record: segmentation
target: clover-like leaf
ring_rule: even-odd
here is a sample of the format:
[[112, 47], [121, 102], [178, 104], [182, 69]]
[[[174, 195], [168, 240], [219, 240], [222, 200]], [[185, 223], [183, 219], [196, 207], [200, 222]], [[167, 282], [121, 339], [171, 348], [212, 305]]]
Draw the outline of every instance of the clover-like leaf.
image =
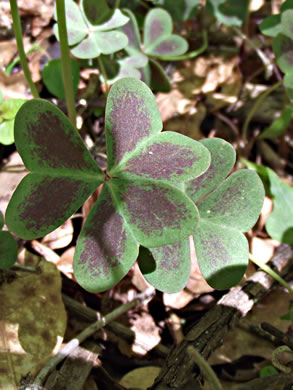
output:
[[[127, 36], [123, 33], [119, 31], [111, 31], [127, 23], [128, 19], [119, 9], [112, 11], [104, 0], [99, 1], [91, 0], [82, 0], [81, 10], [73, 0], [65, 0], [65, 7], [68, 36], [68, 41], [70, 46], [77, 45], [72, 49], [72, 53], [77, 57], [83, 59], [89, 59], [98, 57], [101, 53], [106, 54], [110, 54], [120, 50], [127, 46], [128, 40]], [[57, 38], [59, 37], [58, 27], [56, 23], [54, 26], [54, 32]], [[56, 19], [56, 9], [55, 11], [55, 20]]]
[[103, 180], [103, 174], [85, 147], [79, 135], [66, 116], [52, 104], [44, 100], [35, 99], [25, 103], [18, 112], [15, 119], [15, 143], [27, 169], [31, 171], [20, 183], [13, 195], [6, 212], [6, 223], [10, 230], [22, 238], [29, 239], [43, 236], [59, 226], [76, 211]]
[[248, 243], [244, 235], [237, 230], [226, 226], [214, 225], [205, 220], [201, 220], [200, 224], [194, 235], [194, 240], [199, 266], [202, 274], [209, 285], [216, 289], [227, 289], [234, 286], [240, 281], [244, 274], [248, 264], [248, 258], [249, 254], [248, 247]]
[[[160, 134], [162, 123], [154, 97], [148, 87], [138, 79], [124, 78], [115, 83], [109, 92], [106, 108], [106, 134], [108, 161], [106, 180], [102, 190], [101, 199], [91, 212], [78, 241], [74, 263], [76, 279], [83, 287], [92, 291], [102, 291], [116, 284], [125, 274], [136, 259], [139, 245], [150, 248], [173, 244], [187, 238], [194, 230], [198, 222], [198, 212], [193, 202], [178, 189], [166, 182], [183, 180], [203, 172], [209, 167], [210, 155], [207, 149], [198, 143], [179, 134], [168, 132]], [[174, 172], [171, 171], [170, 154], [173, 158], [172, 163]], [[104, 237], [104, 226], [106, 232]]]
[[116, 201], [119, 206], [122, 213], [138, 242], [142, 245], [149, 248], [175, 243], [189, 236], [195, 229], [198, 222], [198, 212], [192, 201], [178, 189], [164, 182], [155, 180], [144, 180], [138, 179], [134, 176], [130, 181], [130, 174], [126, 180], [122, 174], [121, 179], [116, 179], [112, 181], [111, 186], [112, 192], [115, 193]]
[[191, 181], [186, 184], [186, 192], [199, 205], [200, 223], [193, 236], [200, 269], [207, 282], [213, 287], [219, 289], [226, 289], [238, 283], [243, 275], [248, 263], [248, 246], [246, 238], [241, 233], [249, 230], [256, 222], [262, 206], [264, 195], [263, 185], [255, 172], [248, 170], [241, 170], [234, 173], [225, 180], [224, 179], [231, 169], [235, 160], [235, 152], [224, 140], [207, 139], [202, 141], [212, 154], [212, 162], [209, 169], [201, 176]]
[[234, 165], [236, 156], [235, 150], [230, 144], [223, 140], [218, 138], [210, 138], [199, 141], [211, 152], [211, 162], [209, 167], [205, 173], [196, 178], [185, 183], [185, 190], [188, 196], [196, 203], [197, 203], [201, 200], [218, 185], [222, 182], [231, 171]]
[[144, 52], [150, 55], [162, 57], [167, 56], [176, 56], [184, 54], [188, 49], [188, 44], [186, 40], [182, 37], [176, 34], [172, 34], [173, 26], [172, 19], [168, 12], [163, 9], [159, 8], [155, 8], [149, 11], [145, 19], [144, 28]]
[[293, 244], [293, 212], [292, 208], [293, 196], [293, 188], [288, 184], [282, 181], [275, 172], [270, 169], [266, 167], [267, 175], [269, 180], [270, 190], [273, 197], [273, 211], [269, 216], [265, 226], [268, 233], [272, 238], [284, 243]]
[[[148, 63], [149, 72], [151, 73], [151, 77], [149, 83], [149, 84], [152, 89], [152, 90], [166, 93], [170, 92], [171, 88], [171, 84], [163, 68], [158, 61], [157, 61], [153, 59], [149, 59], [149, 65]], [[143, 81], [143, 76], [142, 79]]]
[[89, 36], [82, 41], [75, 47], [71, 51], [77, 58], [84, 59], [97, 58], [101, 53], [106, 54], [110, 54], [120, 50], [124, 48], [127, 44], [128, 40], [126, 35], [118, 31], [107, 31], [103, 32], [99, 31], [93, 31]]
[[293, 60], [293, 40], [287, 36], [285, 36], [285, 35], [281, 33], [276, 36], [272, 42], [272, 46], [277, 60], [278, 65], [280, 68], [284, 73], [288, 73], [292, 70]]
[[139, 30], [135, 15], [128, 9], [124, 9], [123, 11], [129, 19], [127, 23], [120, 27], [119, 30], [123, 32], [128, 38], [128, 44], [125, 48], [125, 50], [128, 54], [133, 55], [134, 55], [141, 52], [141, 42]]
[[[20, 236], [28, 239], [41, 236], [53, 230], [81, 206], [84, 201], [100, 183], [104, 182], [100, 197], [86, 221], [77, 244], [74, 265], [76, 280], [88, 291], [103, 291], [115, 285], [127, 272], [137, 257], [139, 244], [149, 248], [173, 244], [186, 239], [194, 232], [198, 222], [198, 209], [181, 190], [169, 183], [182, 181], [202, 174], [210, 165], [210, 154], [207, 148], [199, 143], [180, 134], [167, 132], [161, 134], [162, 124], [156, 102], [149, 88], [141, 81], [130, 78], [124, 78], [115, 83], [109, 92], [106, 109], [106, 137], [108, 157], [107, 173], [102, 173], [84, 146], [80, 137], [69, 121], [54, 105], [40, 99], [30, 101], [23, 105], [16, 117], [15, 130], [16, 145], [25, 165], [31, 172], [21, 182], [14, 193], [7, 210], [7, 224], [10, 229]], [[169, 166], [173, 166], [173, 173]]]
[[134, 79], [128, 78], [120, 80], [113, 85], [108, 96], [105, 119], [106, 123], [106, 136], [107, 146], [108, 170], [112, 170], [112, 167], [120, 163], [126, 153], [133, 152], [139, 143], [144, 141], [154, 134], [158, 134], [162, 129], [162, 122], [158, 107], [152, 93], [149, 88], [145, 87]]
[[[127, 63], [127, 57], [122, 64], [119, 60], [121, 67], [120, 73], [115, 80], [123, 76], [132, 75], [137, 78], [139, 78], [152, 88], [153, 91], [169, 92], [171, 88], [170, 83], [166, 75], [164, 70], [158, 62], [153, 59], [148, 58], [146, 54], [142, 52], [139, 30], [135, 15], [129, 10], [125, 8], [124, 12], [129, 18], [129, 22], [119, 29], [126, 34], [128, 38], [128, 44], [125, 50], [129, 55], [128, 59], [137, 58], [138, 55], [144, 57], [145, 64], [141, 66], [142, 61], [137, 64], [133, 64], [133, 67], [129, 67]], [[172, 32], [172, 20], [170, 26]], [[170, 17], [166, 18], [170, 21]], [[139, 72], [138, 76], [137, 70]]]
[[[262, 205], [264, 197], [264, 189], [261, 180], [255, 172], [248, 170], [239, 170], [230, 176], [217, 188], [204, 199], [199, 205], [200, 219], [200, 223], [199, 227], [194, 234], [194, 241], [200, 269], [208, 283], [213, 287], [219, 289], [229, 288], [239, 282], [244, 273], [246, 267], [248, 263], [248, 246], [245, 238], [241, 233], [249, 230], [255, 223], [259, 215]], [[223, 277], [226, 273], [230, 277]]]
[[87, 219], [79, 238], [74, 259], [74, 274], [80, 285], [92, 292], [104, 291], [110, 288], [121, 280], [129, 270], [137, 258], [139, 245], [137, 241], [134, 237], [125, 220], [119, 211], [119, 207], [116, 204], [106, 183], [104, 185], [101, 194], [98, 200], [91, 211]]
[[293, 25], [292, 21], [293, 13], [293, 9], [286, 9], [281, 15], [281, 22], [280, 33], [273, 39], [272, 45], [278, 64], [281, 70], [285, 73], [289, 73], [292, 71], [293, 57]]
[[9, 232], [5, 231], [0, 231], [0, 269], [4, 269], [9, 268], [14, 264], [17, 259], [18, 248], [17, 244], [15, 240]]
[[139, 178], [162, 180], [169, 182], [181, 182], [199, 176], [210, 165], [210, 156], [206, 152], [206, 148], [199, 143], [191, 143], [189, 138], [178, 133], [168, 132], [163, 132], [148, 139], [144, 142], [140, 142], [134, 151], [125, 156], [119, 167], [113, 170], [113, 176], [118, 168], [120, 172]]
[[185, 240], [177, 243], [156, 248], [149, 249], [142, 247], [140, 249], [138, 263], [141, 271], [147, 281], [157, 289], [166, 293], [174, 293], [178, 292], [184, 288], [189, 278], [191, 265], [190, 256], [189, 240]]
[[[132, 77], [137, 79], [141, 79], [141, 74], [140, 70], [146, 66], [148, 62], [148, 58], [143, 54], [138, 52], [138, 53], [118, 60], [117, 62], [119, 66], [119, 70], [115, 77], [111, 79], [108, 79], [108, 84], [112, 84], [120, 79], [124, 77]], [[104, 81], [103, 77], [101, 77], [103, 82]], [[112, 70], [111, 68], [110, 71]]]
[[98, 0], [100, 1], [92, 0], [82, 0], [81, 3], [82, 11], [85, 18], [88, 22], [89, 23], [94, 26], [103, 24], [111, 18], [115, 10], [111, 10], [105, 0]]

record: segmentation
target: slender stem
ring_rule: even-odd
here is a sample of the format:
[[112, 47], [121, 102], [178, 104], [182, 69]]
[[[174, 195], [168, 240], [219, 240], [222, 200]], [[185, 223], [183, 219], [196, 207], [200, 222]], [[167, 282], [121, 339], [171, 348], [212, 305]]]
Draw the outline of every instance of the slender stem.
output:
[[247, 116], [244, 124], [242, 130], [242, 137], [245, 143], [246, 139], [247, 141], [248, 130], [249, 124], [255, 113], [266, 96], [267, 96], [280, 86], [282, 84], [283, 80], [280, 80], [260, 95], [252, 107]]
[[273, 64], [271, 61], [259, 47], [246, 35], [237, 27], [234, 26], [233, 29], [243, 40], [245, 40], [250, 47], [255, 50], [256, 53], [260, 59], [263, 63], [266, 69], [266, 76], [268, 79], [271, 75], [273, 71]]
[[101, 55], [98, 57], [98, 61], [100, 69], [104, 79], [105, 87], [106, 91], [106, 95], [108, 95], [109, 89], [108, 83], [108, 79], [106, 71], [102, 60]]
[[18, 10], [17, 1], [18, 0], [10, 0], [10, 6], [13, 22], [13, 26], [14, 32], [16, 39], [18, 52], [20, 59], [21, 65], [26, 79], [32, 94], [34, 98], [39, 98], [39, 94], [35, 85], [32, 79], [29, 69], [24, 49], [22, 37], [22, 32], [20, 18]]
[[188, 346], [187, 350], [195, 362], [199, 367], [202, 372], [203, 375], [210, 385], [213, 390], [223, 390], [223, 388], [220, 382], [215, 373], [211, 367], [208, 363], [196, 349], [192, 346]]
[[137, 295], [135, 299], [120, 306], [104, 317], [101, 318], [82, 331], [79, 335], [70, 341], [54, 356], [50, 359], [46, 366], [42, 368], [42, 369], [36, 377], [32, 385], [25, 388], [27, 389], [31, 389], [39, 388], [36, 386], [41, 386], [46, 379], [49, 374], [53, 371], [55, 367], [65, 359], [77, 347], [84, 341], [91, 336], [100, 329], [135, 306], [141, 303], [146, 303], [152, 298], [154, 293], [154, 289], [150, 288], [144, 292]]
[[65, 0], [56, 0], [56, 7], [58, 23], [58, 28], [60, 44], [62, 65], [62, 69], [64, 85], [66, 102], [68, 113], [69, 118], [75, 127], [76, 125], [76, 113], [74, 97], [73, 84], [70, 54], [68, 43], [67, 30], [66, 24], [65, 9]]
[[116, 0], [115, 5], [114, 9], [115, 7], [115, 9], [119, 8], [120, 4], [120, 0]]
[[268, 274], [283, 286], [292, 294], [293, 294], [293, 290], [287, 282], [278, 274], [274, 271], [266, 264], [264, 264], [256, 259], [252, 254], [249, 254], [249, 259], [260, 268], [265, 272]]

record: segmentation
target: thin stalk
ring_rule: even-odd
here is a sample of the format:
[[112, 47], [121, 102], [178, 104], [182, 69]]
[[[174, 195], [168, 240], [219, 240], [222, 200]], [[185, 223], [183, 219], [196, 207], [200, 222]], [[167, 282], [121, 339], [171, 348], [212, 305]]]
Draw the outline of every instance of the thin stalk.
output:
[[120, 0], [116, 0], [115, 5], [114, 9], [115, 7], [115, 9], [119, 8], [120, 4]]
[[10, 0], [10, 6], [13, 22], [13, 26], [14, 32], [16, 39], [18, 52], [20, 60], [21, 65], [27, 82], [34, 98], [39, 98], [39, 94], [35, 85], [32, 79], [29, 69], [24, 49], [22, 37], [22, 32], [20, 18], [18, 10], [17, 1], [18, 0]]
[[252, 254], [249, 254], [249, 260], [251, 261], [268, 274], [274, 279], [278, 282], [284, 287], [292, 294], [293, 294], [293, 290], [287, 282], [279, 275], [274, 271], [266, 264], [264, 264], [256, 259]]
[[283, 80], [280, 80], [260, 95], [252, 107], [247, 116], [244, 124], [242, 130], [242, 136], [244, 143], [247, 139], [248, 131], [249, 124], [255, 113], [264, 99], [266, 97], [276, 89], [283, 83]]
[[259, 47], [237, 27], [234, 26], [233, 29], [243, 40], [245, 40], [250, 47], [255, 50], [256, 53], [264, 65], [266, 69], [266, 78], [269, 78], [273, 72], [273, 65], [271, 61]]
[[187, 351], [195, 362], [199, 367], [204, 377], [207, 381], [212, 389], [215, 390], [223, 390], [223, 388], [220, 382], [215, 373], [209, 364], [196, 349], [192, 346], [188, 346]]
[[108, 83], [108, 79], [107, 75], [103, 62], [101, 58], [101, 54], [98, 58], [98, 61], [101, 72], [103, 76], [105, 85], [106, 95], [108, 95], [109, 89]]
[[58, 28], [61, 52], [62, 70], [64, 85], [66, 102], [68, 114], [70, 120], [75, 127], [76, 125], [76, 113], [74, 97], [73, 84], [70, 54], [68, 43], [67, 30], [66, 24], [65, 9], [65, 0], [56, 0], [56, 7], [58, 23]]

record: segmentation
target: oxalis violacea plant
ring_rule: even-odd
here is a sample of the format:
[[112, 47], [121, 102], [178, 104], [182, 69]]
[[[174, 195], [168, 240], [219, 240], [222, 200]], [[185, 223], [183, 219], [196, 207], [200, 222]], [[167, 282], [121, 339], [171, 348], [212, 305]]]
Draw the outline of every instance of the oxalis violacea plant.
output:
[[[190, 272], [190, 263], [188, 237], [193, 234], [201, 264], [206, 263], [206, 267], [218, 273], [225, 269], [221, 276], [229, 279], [229, 268], [240, 270], [242, 275], [248, 258], [247, 241], [238, 230], [247, 231], [255, 222], [260, 211], [264, 194], [261, 182], [255, 171], [243, 170], [235, 173], [224, 180], [234, 163], [234, 149], [223, 140], [208, 140], [197, 142], [178, 133], [162, 132], [162, 123], [156, 102], [150, 90], [142, 81], [132, 78], [124, 78], [115, 83], [109, 93], [106, 106], [105, 126], [108, 158], [106, 172], [102, 172], [87, 150], [76, 130], [64, 114], [49, 102], [39, 99], [28, 101], [19, 110], [15, 119], [15, 143], [26, 167], [30, 172], [21, 182], [12, 196], [6, 212], [6, 224], [11, 231], [25, 239], [34, 239], [45, 235], [59, 226], [83, 205], [85, 200], [103, 183], [102, 190], [85, 223], [78, 239], [74, 259], [74, 271], [77, 282], [88, 291], [99, 292], [110, 288], [123, 278], [137, 259], [140, 246], [152, 253], [153, 257], [140, 255], [139, 263], [146, 278], [157, 288], [163, 291], [177, 291], [184, 287]], [[230, 256], [223, 257], [225, 247]], [[199, 207], [194, 203], [200, 200]]]

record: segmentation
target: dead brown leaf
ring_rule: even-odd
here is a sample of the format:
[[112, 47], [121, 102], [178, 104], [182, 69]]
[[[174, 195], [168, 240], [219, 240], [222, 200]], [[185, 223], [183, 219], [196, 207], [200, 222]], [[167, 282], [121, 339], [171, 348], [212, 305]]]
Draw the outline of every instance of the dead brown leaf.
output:
[[[52, 352], [60, 349], [66, 327], [66, 313], [61, 296], [61, 282], [60, 273], [53, 264], [43, 261], [41, 274], [19, 273], [17, 278], [10, 283], [3, 283], [0, 288], [0, 298], [1, 302], [0, 311], [0, 369], [2, 374], [0, 378], [0, 389], [16, 388], [20, 386], [21, 378], [29, 374], [33, 376], [38, 372], [50, 357]], [[24, 253], [24, 265], [36, 266], [38, 261], [35, 257]]]

